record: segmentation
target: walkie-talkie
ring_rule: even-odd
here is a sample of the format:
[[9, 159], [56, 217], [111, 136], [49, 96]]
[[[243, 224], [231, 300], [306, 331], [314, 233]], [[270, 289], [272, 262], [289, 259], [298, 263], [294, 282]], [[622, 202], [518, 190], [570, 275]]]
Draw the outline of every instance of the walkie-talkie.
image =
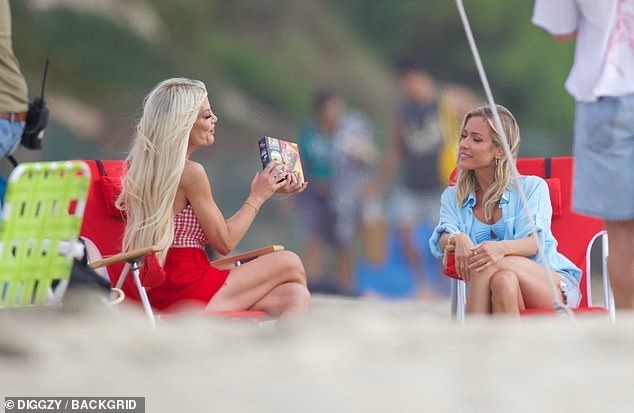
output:
[[48, 124], [49, 114], [49, 110], [44, 99], [44, 94], [48, 69], [49, 63], [49, 59], [46, 59], [41, 89], [41, 95], [30, 102], [28, 108], [27, 118], [26, 118], [24, 131], [21, 140], [21, 144], [28, 149], [41, 149], [44, 132]]

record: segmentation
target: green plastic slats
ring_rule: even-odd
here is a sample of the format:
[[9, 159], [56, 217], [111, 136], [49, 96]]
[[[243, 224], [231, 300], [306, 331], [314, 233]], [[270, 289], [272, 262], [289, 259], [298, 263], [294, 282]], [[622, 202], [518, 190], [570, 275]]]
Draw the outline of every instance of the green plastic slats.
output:
[[10, 174], [0, 226], [0, 307], [15, 307], [47, 304], [51, 302], [53, 282], [68, 282], [72, 265], [72, 257], [61, 249], [77, 243], [86, 198], [90, 181], [90, 173], [88, 168], [82, 161], [67, 162], [42, 162], [21, 164]]

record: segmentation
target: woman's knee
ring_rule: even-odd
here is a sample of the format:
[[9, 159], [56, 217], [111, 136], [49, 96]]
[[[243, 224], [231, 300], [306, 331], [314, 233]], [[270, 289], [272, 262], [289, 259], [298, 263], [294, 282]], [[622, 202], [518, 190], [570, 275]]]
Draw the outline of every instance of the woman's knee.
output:
[[302, 260], [297, 254], [291, 251], [280, 251], [275, 253], [271, 254], [271, 258], [275, 264], [277, 270], [284, 274], [287, 282], [295, 282], [306, 287], [306, 274]]
[[507, 297], [511, 296], [516, 297], [519, 289], [519, 283], [515, 273], [504, 269], [503, 271], [499, 271], [492, 275], [489, 286], [490, 288], [492, 299]]
[[299, 312], [306, 312], [309, 310], [311, 301], [311, 296], [309, 291], [306, 286], [294, 282], [290, 282], [279, 286], [272, 292], [275, 298], [270, 304], [272, 308], [268, 309], [273, 313], [277, 313], [280, 314], [288, 311]]
[[307, 287], [304, 285], [296, 283], [292, 283], [287, 297], [287, 304], [293, 308], [302, 311], [307, 311], [310, 307], [311, 299], [311, 295]]

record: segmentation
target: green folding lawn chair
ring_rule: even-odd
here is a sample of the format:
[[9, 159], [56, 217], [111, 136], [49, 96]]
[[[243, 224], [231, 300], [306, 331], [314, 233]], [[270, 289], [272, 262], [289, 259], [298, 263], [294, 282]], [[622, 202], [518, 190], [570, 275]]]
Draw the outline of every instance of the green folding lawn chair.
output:
[[68, 285], [74, 257], [83, 254], [83, 247], [78, 238], [90, 181], [90, 171], [84, 163], [79, 161], [70, 162], [49, 162], [23, 163], [16, 167], [10, 175], [0, 223], [0, 308], [19, 307], [60, 303]]

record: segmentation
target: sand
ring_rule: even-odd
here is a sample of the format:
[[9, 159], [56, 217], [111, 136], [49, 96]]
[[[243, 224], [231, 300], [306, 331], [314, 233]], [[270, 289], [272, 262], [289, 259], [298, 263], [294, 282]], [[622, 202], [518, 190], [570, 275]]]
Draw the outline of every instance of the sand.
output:
[[312, 313], [296, 325], [286, 328], [257, 327], [250, 323], [218, 321], [209, 317], [184, 318], [162, 323], [153, 331], [139, 310], [123, 307], [113, 312], [90, 296], [90, 306], [84, 300], [68, 299], [61, 309], [0, 310], [0, 396], [144, 396], [147, 412], [558, 412], [634, 412], [634, 315], [619, 314], [615, 323], [596, 316], [569, 318], [553, 317], [517, 320], [497, 319], [471, 319], [463, 326], [450, 321], [448, 302], [383, 301], [376, 299], [349, 299], [315, 296]]

